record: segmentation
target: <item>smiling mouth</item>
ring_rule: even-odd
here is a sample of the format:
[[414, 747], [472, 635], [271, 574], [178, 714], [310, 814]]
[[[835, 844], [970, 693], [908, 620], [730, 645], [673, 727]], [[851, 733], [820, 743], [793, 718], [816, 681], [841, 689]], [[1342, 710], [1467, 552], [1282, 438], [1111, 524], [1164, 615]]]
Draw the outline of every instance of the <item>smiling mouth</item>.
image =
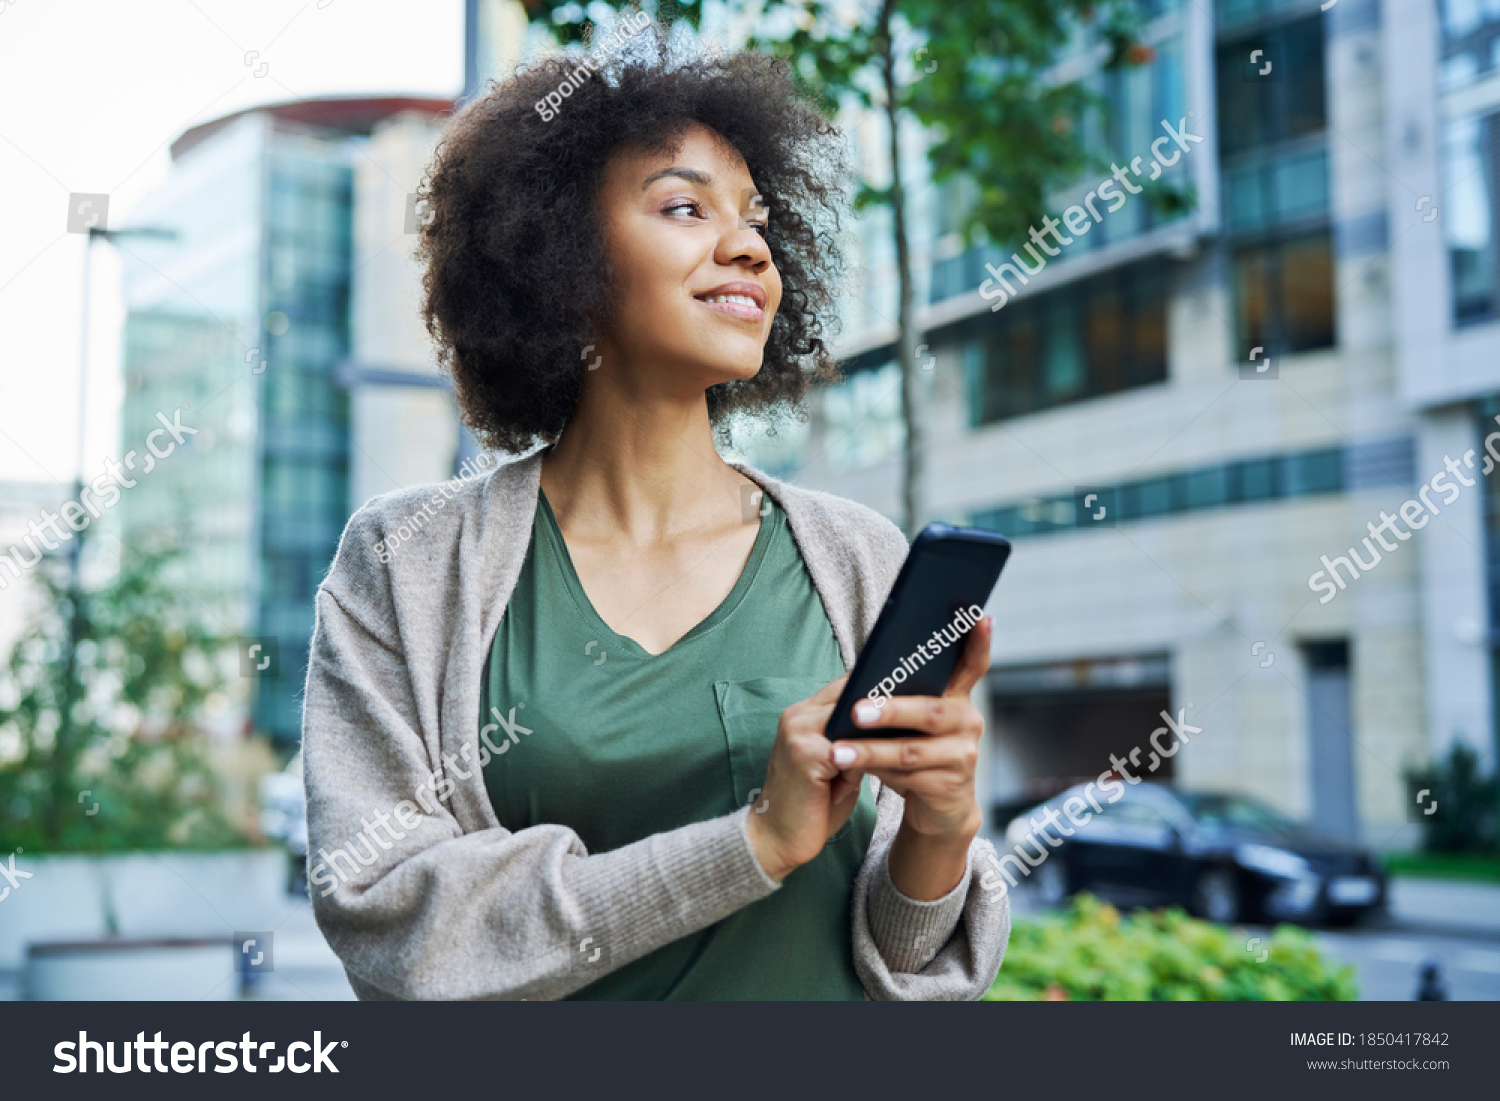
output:
[[695, 299], [720, 312], [739, 319], [758, 322], [764, 319], [764, 312], [748, 295], [710, 295]]

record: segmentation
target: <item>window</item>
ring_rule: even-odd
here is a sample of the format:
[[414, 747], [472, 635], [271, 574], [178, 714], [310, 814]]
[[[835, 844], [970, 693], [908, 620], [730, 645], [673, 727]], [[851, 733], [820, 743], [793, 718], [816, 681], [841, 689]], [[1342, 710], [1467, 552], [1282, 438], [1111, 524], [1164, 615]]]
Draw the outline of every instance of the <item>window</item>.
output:
[[1500, 213], [1500, 112], [1486, 115], [1462, 117], [1449, 121], [1444, 133], [1443, 166], [1446, 191], [1442, 206], [1454, 295], [1453, 314], [1456, 325], [1490, 319], [1500, 315], [1500, 260], [1496, 250], [1495, 225]]
[[1312, 17], [1220, 43], [1217, 52], [1220, 156], [1229, 159], [1248, 152], [1323, 133], [1327, 128], [1323, 25], [1321, 14], [1315, 13]]
[[1320, 144], [1316, 147], [1251, 158], [1224, 171], [1225, 212], [1229, 230], [1237, 234], [1265, 230], [1306, 219], [1325, 216], [1329, 206], [1329, 174], [1326, 148]]
[[1187, 473], [1183, 477], [1185, 496], [1184, 506], [1188, 510], [1213, 507], [1225, 504], [1229, 499], [1228, 488], [1228, 468], [1220, 466], [1207, 468]]
[[1326, 492], [1336, 492], [1345, 484], [1343, 454], [1338, 448], [1296, 454], [1288, 457], [1286, 465], [1286, 493], [1294, 497]]
[[[1500, 477], [1481, 478], [1484, 488], [1483, 510], [1489, 599], [1486, 632], [1495, 652], [1497, 673], [1500, 673]], [[1500, 428], [1500, 398], [1493, 397], [1480, 404], [1477, 440], [1485, 441]], [[1500, 440], [1486, 446], [1486, 457], [1494, 448], [1500, 448]], [[1500, 722], [1500, 708], [1496, 708], [1497, 722]], [[1500, 688], [1500, 679], [1494, 687]]]
[[[1252, 348], [1261, 347], [1269, 355], [1328, 347], [1336, 343], [1334, 257], [1329, 221], [1329, 184], [1323, 17], [1316, 10], [1304, 18], [1242, 33], [1221, 41], [1217, 51], [1220, 140], [1227, 226], [1230, 236], [1239, 362], [1247, 362]], [[1220, 6], [1227, 23], [1277, 15], [1288, 5], [1260, 0], [1225, 0]]]
[[[1387, 485], [1414, 485], [1414, 446], [1410, 436], [1233, 461], [1149, 477], [1115, 486], [1088, 487], [1120, 522], [1144, 520], [1235, 505], [1305, 497]], [[1079, 501], [1082, 490], [1069, 494], [1040, 497], [971, 513], [969, 522], [1018, 537], [1092, 526]], [[1500, 566], [1495, 566], [1496, 602], [1500, 609]], [[1500, 550], [1491, 561], [1500, 562]]]
[[978, 381], [971, 394], [973, 424], [987, 423], [1166, 379], [1166, 269], [1158, 264], [1143, 264], [1121, 269], [1012, 304], [996, 316], [972, 361], [978, 369]]
[[[1135, 156], [1149, 157], [1150, 143], [1161, 134], [1161, 119], [1174, 123], [1188, 114], [1184, 93], [1182, 34], [1169, 29], [1151, 41], [1156, 56], [1146, 64], [1110, 71], [1096, 71], [1084, 79], [1084, 86], [1107, 101], [1107, 111], [1083, 119], [1083, 140], [1097, 157], [1127, 165]], [[937, 303], [972, 292], [988, 278], [986, 264], [1002, 265], [1019, 245], [1002, 247], [992, 242], [933, 259], [927, 284], [928, 302]], [[1146, 202], [1136, 198], [1099, 221], [1084, 237], [1073, 236], [1073, 243], [1064, 247], [1061, 262], [1124, 241], [1183, 216], [1179, 213], [1157, 212]], [[957, 232], [972, 205], [977, 186], [970, 180], [951, 180], [939, 185], [934, 213], [935, 229], [940, 237]], [[1048, 207], [1056, 217], [1099, 185], [1100, 175], [1091, 170], [1075, 183], [1049, 197]], [[1161, 182], [1183, 191], [1191, 188], [1191, 166], [1181, 161], [1163, 174]], [[1182, 8], [1182, 0], [1142, 0], [1140, 13], [1151, 19]], [[876, 257], [866, 253], [866, 268], [877, 265]]]
[[1334, 265], [1331, 234], [1326, 229], [1291, 239], [1253, 243], [1236, 249], [1233, 256], [1234, 289], [1241, 362], [1248, 360], [1251, 349], [1258, 346], [1268, 351], [1295, 352], [1332, 346], [1335, 342]]
[[1500, 66], [1500, 3], [1495, 0], [1440, 0], [1443, 37], [1442, 85], [1446, 90], [1459, 87]]
[[1271, 499], [1282, 495], [1283, 490], [1279, 476], [1282, 465], [1272, 458], [1247, 460], [1237, 464], [1239, 483], [1239, 499], [1248, 502]]
[[1254, 831], [1273, 835], [1294, 836], [1298, 828], [1296, 824], [1281, 813], [1254, 799], [1238, 795], [1198, 794], [1185, 794], [1180, 796], [1198, 821], [1207, 826]]

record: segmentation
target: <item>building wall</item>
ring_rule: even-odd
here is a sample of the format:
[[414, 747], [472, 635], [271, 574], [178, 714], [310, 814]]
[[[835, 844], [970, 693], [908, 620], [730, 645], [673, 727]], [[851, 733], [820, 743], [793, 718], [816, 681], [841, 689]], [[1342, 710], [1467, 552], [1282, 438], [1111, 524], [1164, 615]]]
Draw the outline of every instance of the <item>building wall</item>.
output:
[[[251, 114], [235, 120], [174, 163], [170, 176], [131, 211], [131, 223], [175, 229], [177, 240], [132, 242], [120, 257], [125, 305], [122, 358], [121, 448], [144, 454], [146, 435], [159, 426], [156, 414], [175, 415], [198, 432], [149, 472], [135, 472], [136, 486], [124, 490], [119, 507], [123, 542], [138, 547], [166, 539], [182, 540], [187, 552], [168, 566], [167, 580], [194, 599], [208, 629], [230, 638], [256, 634], [258, 454], [260, 366], [270, 353], [262, 337], [260, 290], [265, 149], [268, 132], [264, 118]], [[253, 685], [241, 679], [230, 684], [226, 726], [242, 727], [250, 706]]]
[[452, 476], [459, 442], [457, 412], [444, 377], [437, 372], [433, 349], [421, 317], [421, 268], [414, 256], [418, 212], [412, 201], [441, 131], [442, 120], [408, 112], [377, 126], [354, 163], [354, 259], [351, 292], [351, 354], [360, 375], [351, 393], [351, 445], [348, 507], [351, 512], [375, 495], [414, 485], [441, 482]]

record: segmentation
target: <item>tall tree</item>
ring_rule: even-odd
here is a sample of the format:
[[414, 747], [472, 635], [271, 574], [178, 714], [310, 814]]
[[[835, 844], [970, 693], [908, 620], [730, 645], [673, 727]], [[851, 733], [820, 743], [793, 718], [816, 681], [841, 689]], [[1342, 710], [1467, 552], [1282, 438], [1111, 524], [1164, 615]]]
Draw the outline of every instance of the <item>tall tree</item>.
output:
[[219, 781], [209, 762], [201, 719], [210, 696], [225, 686], [224, 664], [233, 643], [201, 628], [184, 600], [161, 576], [176, 551], [126, 548], [119, 572], [102, 588], [89, 592], [50, 572], [58, 563], [44, 561], [35, 577], [48, 599], [0, 671], [0, 852], [95, 851], [236, 845], [246, 840], [223, 816]]

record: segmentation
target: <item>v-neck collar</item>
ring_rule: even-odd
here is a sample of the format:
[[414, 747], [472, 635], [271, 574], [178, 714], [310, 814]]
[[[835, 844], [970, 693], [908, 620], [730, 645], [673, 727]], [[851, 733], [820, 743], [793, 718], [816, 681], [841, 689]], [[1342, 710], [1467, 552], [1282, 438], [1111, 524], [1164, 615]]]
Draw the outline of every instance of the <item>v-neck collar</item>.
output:
[[[846, 667], [853, 668], [863, 634], [868, 631], [886, 596], [884, 589], [866, 611], [868, 621], [860, 626], [858, 597], [844, 588], [843, 560], [831, 549], [826, 523], [825, 495], [784, 482], [740, 461], [727, 464], [756, 484], [781, 512], [828, 615]], [[500, 531], [534, 531], [544, 448], [540, 448], [500, 466], [484, 477], [484, 494]], [[487, 590], [494, 600], [493, 608], [487, 610], [481, 629], [484, 639], [492, 639], [532, 540], [511, 540], [502, 536], [489, 544], [496, 550], [487, 555], [485, 570], [492, 580]]]
[[536, 518], [539, 553], [550, 553], [579, 614], [592, 630], [611, 640], [611, 645], [623, 648], [626, 652], [647, 660], [664, 657], [717, 629], [740, 607], [754, 584], [773, 534], [778, 511], [774, 506], [761, 514], [756, 538], [745, 564], [733, 587], [716, 608], [661, 652], [654, 655], [634, 639], [617, 633], [602, 619], [584, 590], [557, 520], [544, 491], [538, 486]]

